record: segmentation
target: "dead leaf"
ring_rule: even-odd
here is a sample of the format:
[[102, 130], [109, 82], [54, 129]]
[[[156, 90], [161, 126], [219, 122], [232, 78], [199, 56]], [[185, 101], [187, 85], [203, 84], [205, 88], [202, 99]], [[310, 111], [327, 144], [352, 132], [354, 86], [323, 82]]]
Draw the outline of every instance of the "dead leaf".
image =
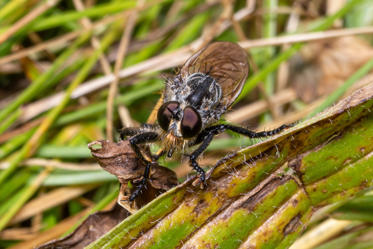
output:
[[64, 238], [52, 241], [37, 248], [40, 249], [53, 249], [57, 248], [62, 249], [66, 248], [71, 249], [79, 249], [83, 248], [100, 237], [111, 229], [128, 216], [131, 214], [120, 206], [121, 205], [116, 204], [111, 210], [98, 212], [91, 215], [72, 233]]
[[340, 37], [342, 38], [311, 43], [305, 46], [298, 55], [294, 56], [290, 61], [290, 83], [294, 86], [299, 97], [304, 101], [308, 103], [313, 101], [321, 96], [329, 94], [345, 82], [345, 80], [355, 72], [373, 56], [373, 48], [363, 40], [357, 37]]
[[[152, 166], [150, 173], [150, 177], [146, 191], [133, 202], [135, 203], [129, 203], [128, 199], [143, 176], [145, 165], [142, 161], [137, 158], [128, 141], [128, 140], [121, 141], [117, 143], [111, 142], [107, 140], [94, 141], [88, 145], [93, 155], [103, 169], [116, 176], [121, 184], [120, 194], [118, 199], [118, 203], [130, 211], [135, 210], [143, 206], [152, 200], [157, 196], [162, 193], [177, 185], [177, 178], [175, 172], [169, 169], [156, 164]], [[130, 188], [129, 185], [134, 185], [135, 187]]]

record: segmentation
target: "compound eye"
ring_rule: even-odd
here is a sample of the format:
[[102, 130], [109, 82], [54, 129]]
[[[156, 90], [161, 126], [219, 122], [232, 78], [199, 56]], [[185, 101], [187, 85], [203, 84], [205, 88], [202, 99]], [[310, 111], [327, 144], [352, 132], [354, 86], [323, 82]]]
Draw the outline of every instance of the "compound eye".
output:
[[184, 114], [182, 119], [181, 122], [181, 132], [184, 138], [190, 138], [196, 136], [200, 131], [202, 127], [202, 123], [201, 118], [197, 111], [192, 107], [191, 106], [187, 106], [184, 110]]
[[171, 120], [173, 118], [174, 114], [177, 110], [179, 107], [179, 103], [175, 101], [171, 101], [163, 104], [159, 109], [157, 115], [157, 119], [160, 126], [163, 130], [167, 131]]

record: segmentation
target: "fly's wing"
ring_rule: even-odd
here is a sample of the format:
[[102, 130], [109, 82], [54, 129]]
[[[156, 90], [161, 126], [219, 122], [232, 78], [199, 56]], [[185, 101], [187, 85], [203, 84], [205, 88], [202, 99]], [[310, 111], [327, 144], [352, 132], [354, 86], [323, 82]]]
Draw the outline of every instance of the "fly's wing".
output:
[[245, 50], [235, 43], [227, 42], [215, 42], [202, 49], [191, 56], [185, 63], [181, 69], [180, 73], [184, 81], [191, 75], [198, 72], [210, 75], [212, 77], [218, 82], [222, 90], [222, 98], [221, 103], [224, 107], [228, 107], [233, 103], [240, 93], [248, 75], [249, 68], [247, 54]]

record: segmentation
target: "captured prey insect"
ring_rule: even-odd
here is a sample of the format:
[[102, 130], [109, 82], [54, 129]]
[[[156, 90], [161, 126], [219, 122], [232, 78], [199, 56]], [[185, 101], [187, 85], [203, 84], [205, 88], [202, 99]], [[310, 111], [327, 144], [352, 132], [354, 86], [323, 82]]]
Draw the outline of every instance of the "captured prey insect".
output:
[[[253, 138], [271, 136], [290, 126], [285, 125], [270, 131], [255, 132], [241, 127], [225, 124], [216, 124], [220, 119], [221, 115], [226, 112], [239, 95], [247, 78], [249, 70], [247, 52], [237, 44], [229, 42], [215, 42], [192, 55], [185, 63], [177, 75], [167, 79], [163, 95], [163, 103], [157, 113], [157, 125], [144, 124], [141, 128], [122, 128], [121, 133], [121, 138], [128, 136], [131, 145], [138, 157], [146, 162], [146, 166], [142, 180], [130, 197], [130, 201], [134, 200], [145, 188], [149, 177], [152, 162], [164, 154], [171, 158], [174, 151], [180, 151], [195, 145], [200, 145], [195, 151], [188, 155], [190, 165], [199, 175], [201, 182], [205, 184], [206, 179], [204, 170], [197, 164], [197, 159], [208, 146], [215, 135], [228, 130]], [[159, 142], [162, 149], [160, 153], [150, 159], [145, 159], [143, 147], [141, 145], [154, 142]]]

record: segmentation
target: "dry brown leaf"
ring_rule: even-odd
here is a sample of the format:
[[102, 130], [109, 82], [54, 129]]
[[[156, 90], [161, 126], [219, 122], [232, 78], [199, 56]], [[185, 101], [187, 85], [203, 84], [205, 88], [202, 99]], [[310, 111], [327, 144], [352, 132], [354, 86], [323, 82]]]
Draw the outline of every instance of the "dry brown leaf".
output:
[[[39, 249], [58, 248], [80, 249], [97, 239], [131, 214], [124, 207], [128, 208], [128, 198], [135, 188], [128, 188], [130, 182], [136, 187], [137, 182], [142, 179], [145, 166], [143, 162], [137, 159], [135, 154], [127, 140], [116, 143], [106, 140], [91, 142], [88, 146], [95, 158], [103, 169], [116, 176], [121, 184], [121, 188], [117, 204], [109, 211], [98, 212], [89, 216], [75, 231], [66, 237], [61, 239], [49, 242], [39, 247]], [[136, 199], [132, 206], [136, 209], [143, 206], [161, 193], [177, 185], [177, 181], [176, 174], [170, 169], [157, 165], [152, 165], [149, 182], [146, 191]]]
[[37, 248], [40, 249], [53, 249], [58, 248], [79, 249], [83, 248], [100, 237], [107, 232], [125, 218], [131, 214], [120, 206], [121, 205], [116, 204], [111, 210], [107, 211], [98, 212], [89, 216], [74, 232], [67, 236], [61, 239], [52, 241]]
[[[132, 203], [127, 202], [129, 197], [143, 176], [145, 165], [142, 161], [137, 158], [132, 148], [127, 140], [116, 143], [106, 140], [94, 141], [88, 145], [93, 155], [103, 169], [116, 176], [121, 184], [120, 194], [118, 199], [118, 203], [127, 209], [130, 203], [131, 208], [137, 209], [141, 207], [152, 200], [160, 194], [177, 185], [177, 178], [175, 172], [167, 168], [154, 164], [151, 169], [150, 174], [150, 178], [148, 182], [147, 190]], [[129, 189], [129, 184], [133, 184], [135, 187]]]
[[298, 95], [305, 102], [309, 103], [321, 96], [326, 95], [332, 92], [342, 84], [350, 76], [373, 56], [373, 49], [363, 40], [357, 37], [341, 37], [341, 38], [310, 43], [303, 48], [299, 54], [290, 60], [290, 84], [294, 85]]

